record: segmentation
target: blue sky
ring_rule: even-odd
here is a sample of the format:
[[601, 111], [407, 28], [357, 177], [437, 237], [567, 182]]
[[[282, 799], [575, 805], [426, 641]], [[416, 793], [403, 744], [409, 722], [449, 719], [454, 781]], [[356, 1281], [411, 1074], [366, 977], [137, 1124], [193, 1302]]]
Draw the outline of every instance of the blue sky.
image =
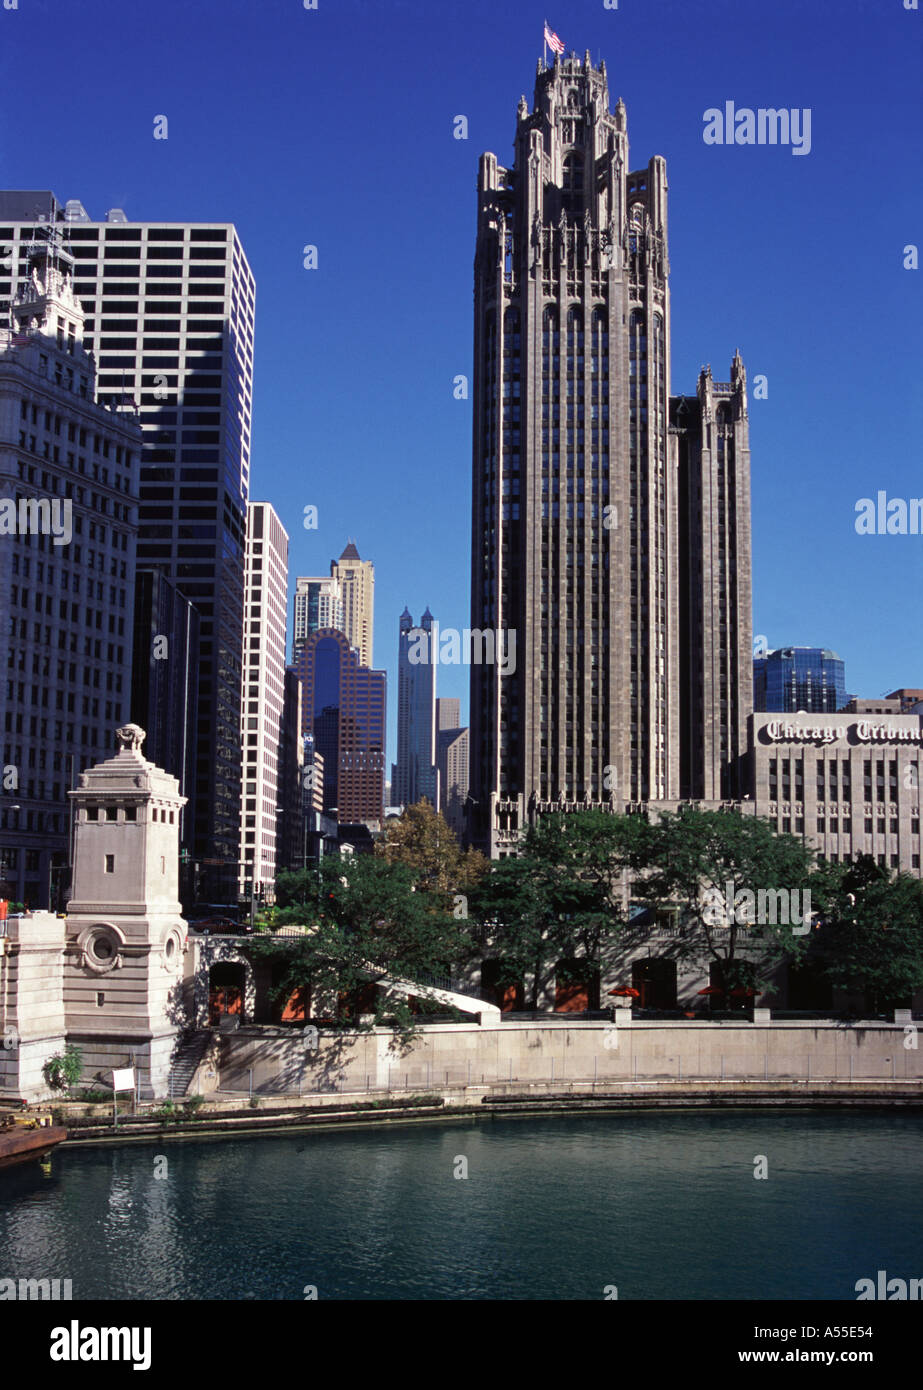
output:
[[[606, 59], [612, 99], [625, 99], [633, 169], [662, 153], [668, 166], [674, 392], [691, 392], [703, 362], [723, 381], [738, 345], [750, 373], [768, 377], [768, 399], [751, 402], [755, 630], [774, 645], [830, 645], [846, 660], [847, 689], [866, 695], [923, 683], [923, 536], [857, 536], [853, 521], [860, 496], [921, 497], [921, 272], [903, 269], [903, 246], [921, 242], [921, 15], [898, 0], [622, 0], [610, 11], [601, 0], [319, 1], [315, 12], [295, 0], [167, 0], [140, 8], [118, 0], [19, 0], [18, 10], [0, 9], [0, 179], [5, 187], [51, 187], [61, 199], [80, 197], [94, 218], [122, 205], [131, 219], [227, 219], [236, 222], [258, 282], [252, 496], [274, 502], [291, 534], [291, 573], [325, 573], [350, 536], [376, 565], [375, 664], [389, 669], [389, 759], [395, 756], [397, 619], [406, 603], [417, 618], [427, 603], [443, 627], [467, 624], [469, 582], [470, 403], [453, 400], [453, 377], [470, 373], [477, 156], [487, 149], [509, 162], [519, 94], [531, 99], [544, 15], [570, 48]], [[786, 147], [706, 146], [702, 113], [729, 100], [738, 106], [812, 108], [812, 152], [797, 157]], [[439, 668], [439, 694], [467, 696], [467, 670]], [[169, 140], [153, 140], [154, 116], [168, 116]], [[453, 139], [455, 115], [468, 116], [469, 140]], [[318, 246], [318, 270], [303, 269], [304, 245]], [[307, 504], [319, 508], [319, 530], [302, 529]]]

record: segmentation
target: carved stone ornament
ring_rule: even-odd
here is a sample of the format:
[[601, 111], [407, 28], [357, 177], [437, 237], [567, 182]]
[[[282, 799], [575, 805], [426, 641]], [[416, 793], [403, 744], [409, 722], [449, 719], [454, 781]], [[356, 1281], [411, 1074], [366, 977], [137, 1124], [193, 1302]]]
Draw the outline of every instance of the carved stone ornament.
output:
[[141, 746], [146, 736], [146, 732], [135, 724], [128, 724], [116, 730], [116, 739], [119, 751], [136, 751], [140, 752]]

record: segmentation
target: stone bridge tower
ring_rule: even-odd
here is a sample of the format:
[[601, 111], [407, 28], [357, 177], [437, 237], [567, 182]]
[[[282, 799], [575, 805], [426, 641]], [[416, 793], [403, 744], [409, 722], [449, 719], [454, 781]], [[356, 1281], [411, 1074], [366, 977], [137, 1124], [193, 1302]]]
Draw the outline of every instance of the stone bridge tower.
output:
[[129, 1065], [133, 1053], [144, 1099], [165, 1094], [175, 1041], [184, 1024], [182, 1005], [183, 959], [188, 934], [178, 897], [178, 854], [181, 810], [185, 803], [176, 779], [145, 759], [140, 751], [145, 731], [130, 723], [117, 731], [118, 753], [80, 775], [77, 789], [68, 793], [74, 802], [75, 828], [72, 896], [68, 904], [64, 974], [64, 1007], [67, 1038], [82, 1048], [85, 1080], [111, 1068]]

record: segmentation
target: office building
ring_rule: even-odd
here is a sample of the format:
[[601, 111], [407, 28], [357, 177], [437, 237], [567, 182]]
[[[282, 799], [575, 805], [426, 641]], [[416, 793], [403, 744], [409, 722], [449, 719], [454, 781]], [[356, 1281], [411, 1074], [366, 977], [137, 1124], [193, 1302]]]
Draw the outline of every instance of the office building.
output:
[[752, 707], [750, 476], [749, 428], [745, 369], [739, 354], [734, 354], [728, 383], [714, 382], [710, 368], [701, 371], [696, 396], [671, 398], [669, 460], [677, 482], [679, 728], [671, 724], [669, 737], [679, 742], [679, 796], [684, 799], [727, 800], [747, 795], [747, 730]]
[[311, 634], [322, 628], [335, 628], [343, 631], [344, 623], [343, 607], [339, 581], [330, 577], [297, 577], [294, 600], [293, 649], [297, 650]]
[[[199, 613], [160, 570], [137, 569], [134, 600], [134, 632], [131, 695], [131, 722], [146, 730], [146, 748], [150, 760], [177, 778], [180, 794], [186, 797], [180, 820], [180, 849], [190, 863], [194, 848], [195, 750], [196, 746], [199, 649]], [[183, 874], [183, 897], [188, 897], [186, 880]]]
[[441, 698], [436, 700], [436, 756], [438, 787], [438, 808], [461, 842], [465, 834], [465, 821], [469, 782], [469, 729], [460, 727], [460, 701], [456, 698]]
[[834, 651], [814, 647], [785, 647], [753, 657], [753, 683], [754, 711], [759, 712], [834, 712], [843, 708], [847, 701], [844, 663]]
[[880, 866], [921, 877], [920, 788], [923, 783], [923, 715], [875, 713], [849, 710], [812, 716], [805, 712], [783, 717], [770, 712], [753, 714], [751, 756], [755, 814], [770, 819], [778, 830], [802, 836], [832, 863], [845, 862], [870, 854]]
[[249, 502], [247, 509], [247, 532], [245, 586], [246, 601], [243, 640], [243, 692], [240, 717], [240, 740], [242, 752], [243, 811], [239, 833], [240, 890], [249, 897], [249, 884], [272, 885], [276, 876], [280, 809], [287, 776], [282, 766], [286, 696], [286, 634], [289, 537], [273, 507], [267, 502]]
[[915, 712], [916, 708], [923, 700], [923, 689], [901, 688], [892, 692], [889, 698], [900, 701], [901, 712]]
[[[68, 885], [72, 825], [67, 794], [84, 768], [99, 760], [109, 740], [101, 731], [128, 718], [132, 675], [132, 613], [135, 582], [138, 483], [141, 433], [134, 408], [97, 404], [94, 362], [83, 339], [84, 312], [74, 292], [74, 262], [56, 227], [24, 228], [16, 243], [9, 328], [0, 329], [0, 587], [6, 607], [6, 674], [0, 686], [3, 773], [0, 794], [0, 896], [33, 907], [62, 906]], [[12, 228], [0, 228], [0, 243], [10, 244]]]
[[394, 802], [405, 806], [415, 804], [425, 797], [435, 809], [437, 802], [435, 755], [436, 669], [434, 642], [434, 619], [428, 607], [416, 627], [409, 611], [406, 607], [399, 621], [398, 698], [398, 747], [392, 791]]
[[346, 635], [336, 629], [323, 629], [311, 635], [296, 654], [294, 668], [302, 682], [302, 735], [313, 735], [314, 748], [323, 760], [323, 811], [343, 824], [365, 823], [378, 830], [384, 816], [384, 787], [386, 712], [386, 673], [364, 667]]
[[487, 153], [480, 160], [475, 278], [471, 630], [515, 637], [516, 663], [471, 661], [471, 840], [494, 857], [515, 851], [525, 821], [547, 809], [628, 805], [732, 792], [740, 785], [742, 741], [751, 699], [749, 446], [745, 371], [737, 354], [728, 383], [713, 382], [706, 368], [694, 397], [671, 399], [666, 164], [660, 156], [631, 171], [625, 104], [611, 112], [605, 63], [593, 68], [588, 53], [582, 62], [573, 55], [538, 69], [532, 110], [520, 99], [512, 166]]
[[331, 577], [338, 583], [342, 607], [341, 629], [348, 637], [350, 646], [356, 648], [362, 665], [371, 669], [373, 662], [374, 587], [374, 566], [372, 562], [362, 560], [354, 542], [350, 541], [338, 560], [331, 561]]
[[197, 609], [201, 619], [195, 790], [195, 850], [203, 865], [207, 898], [226, 901], [236, 890], [241, 806], [239, 741], [246, 506], [249, 488], [254, 281], [234, 226], [228, 223], [130, 222], [122, 209], [111, 209], [103, 221], [94, 221], [76, 198], [62, 207], [50, 191], [0, 192], [0, 244], [11, 249], [11, 273], [0, 265], [0, 312], [23, 270], [34, 228], [42, 218], [64, 228], [75, 262], [74, 287], [86, 314], [84, 342], [96, 355], [100, 399], [138, 401], [144, 434], [139, 495], [139, 560], [144, 567], [161, 571]]

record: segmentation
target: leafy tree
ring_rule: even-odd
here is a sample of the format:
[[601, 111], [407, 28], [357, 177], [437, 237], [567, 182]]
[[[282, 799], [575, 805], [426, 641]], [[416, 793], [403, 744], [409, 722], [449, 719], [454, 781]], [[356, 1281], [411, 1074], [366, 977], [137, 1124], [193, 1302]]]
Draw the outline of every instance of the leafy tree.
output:
[[488, 861], [480, 852], [470, 849], [463, 853], [454, 833], [441, 813], [436, 812], [428, 800], [424, 798], [405, 809], [401, 817], [390, 821], [375, 847], [376, 854], [391, 864], [403, 864], [413, 871], [415, 882], [419, 890], [444, 895], [467, 893], [487, 873]]
[[[676, 955], [714, 966], [719, 988], [728, 994], [735, 989], [756, 989], [785, 955], [797, 961], [803, 955], [810, 928], [812, 876], [815, 865], [815, 853], [796, 836], [778, 833], [768, 821], [736, 812], [718, 812], [694, 808], [678, 813], [664, 813], [638, 837], [632, 865], [640, 873], [633, 889], [637, 897], [659, 907], [679, 912], [684, 931], [677, 939]], [[759, 920], [760, 893], [762, 897], [764, 922]], [[788, 917], [788, 921], [771, 921], [772, 917]]]
[[537, 1009], [540, 995], [550, 983], [560, 959], [581, 958], [590, 971], [599, 971], [604, 948], [622, 929], [620, 894], [623, 873], [638, 853], [645, 827], [640, 818], [589, 811], [545, 816], [526, 831], [521, 856], [496, 862], [474, 897], [476, 915], [490, 933], [490, 948], [500, 962], [498, 981], [503, 986], [530, 977], [530, 1008]]
[[393, 1018], [405, 1032], [412, 1024], [412, 1012], [404, 1000], [369, 988], [375, 981], [390, 978], [422, 982], [418, 996], [425, 1001], [427, 976], [448, 974], [459, 952], [459, 925], [442, 905], [417, 889], [413, 872], [406, 864], [392, 863], [372, 854], [324, 859], [317, 870], [297, 877], [305, 894], [304, 907], [288, 906], [276, 912], [276, 923], [305, 925], [305, 935], [281, 940], [261, 935], [253, 939], [253, 952], [284, 965], [278, 991], [286, 995], [297, 989], [310, 991], [313, 1009], [328, 1008], [341, 1026], [355, 1026], [359, 1013], [372, 1015], [376, 1023]]
[[909, 1004], [914, 993], [923, 988], [923, 883], [906, 873], [894, 877], [867, 854], [849, 865], [829, 865], [825, 877], [822, 924], [812, 943], [824, 974], [837, 986], [865, 994], [873, 1011], [882, 1012]]

